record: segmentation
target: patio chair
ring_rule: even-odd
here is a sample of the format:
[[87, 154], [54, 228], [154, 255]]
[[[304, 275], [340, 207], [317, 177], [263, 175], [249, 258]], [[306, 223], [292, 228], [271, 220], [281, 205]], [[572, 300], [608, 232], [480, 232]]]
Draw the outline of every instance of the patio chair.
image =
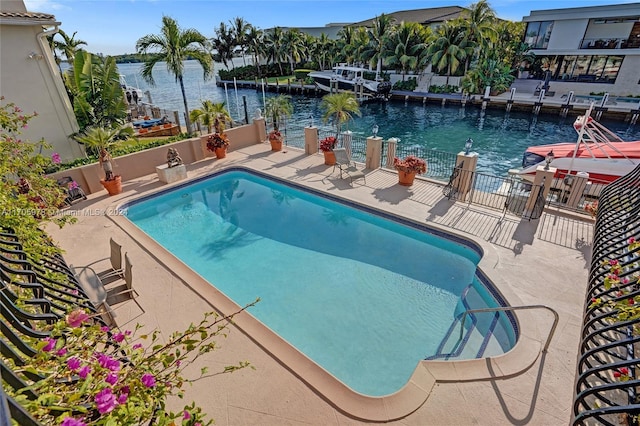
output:
[[106, 301], [99, 304], [96, 308], [96, 314], [102, 321], [106, 325], [109, 327], [117, 327], [117, 322], [116, 322], [114, 313], [111, 307], [110, 307]]
[[334, 172], [336, 167], [338, 167], [340, 171], [340, 178], [343, 179], [343, 172], [350, 178], [351, 185], [354, 180], [360, 179], [364, 179], [366, 185], [366, 177], [365, 173], [361, 170], [357, 169], [355, 165], [352, 161], [348, 154], [347, 150], [344, 148], [335, 148], [333, 151], [336, 158], [336, 162], [333, 170]]
[[105, 284], [109, 284], [116, 278], [120, 278], [124, 279], [124, 271], [122, 263], [122, 246], [119, 244], [111, 237], [110, 240], [110, 257], [109, 257], [111, 268], [101, 272], [97, 273], [98, 278]]
[[83, 189], [78, 185], [74, 181], [71, 177], [67, 176], [57, 180], [58, 185], [65, 189], [67, 195], [64, 201], [69, 206], [73, 204], [73, 202], [80, 200], [86, 200], [87, 197]]
[[121, 303], [128, 302], [133, 300], [141, 310], [143, 314], [145, 311], [136, 299], [139, 296], [137, 292], [133, 287], [132, 266], [127, 253], [124, 254], [124, 284], [121, 285], [108, 290], [107, 295], [107, 301], [109, 305], [114, 306]]

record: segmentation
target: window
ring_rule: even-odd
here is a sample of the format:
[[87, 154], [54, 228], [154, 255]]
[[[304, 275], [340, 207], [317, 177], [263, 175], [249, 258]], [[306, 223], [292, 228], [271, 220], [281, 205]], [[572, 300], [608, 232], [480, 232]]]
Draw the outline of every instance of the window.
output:
[[541, 22], [532, 22], [528, 23], [524, 41], [528, 44], [535, 49], [547, 49], [553, 26], [553, 21], [543, 21]]
[[543, 70], [548, 69], [551, 73], [553, 80], [572, 81], [577, 82], [614, 83], [616, 79], [623, 60], [625, 56], [607, 55], [598, 55], [564, 56], [540, 57], [540, 64]]

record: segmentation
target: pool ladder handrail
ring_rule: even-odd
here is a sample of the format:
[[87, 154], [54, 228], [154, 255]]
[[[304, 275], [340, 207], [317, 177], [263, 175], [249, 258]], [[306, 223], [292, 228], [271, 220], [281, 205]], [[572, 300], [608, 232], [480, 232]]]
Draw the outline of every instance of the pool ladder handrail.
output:
[[559, 321], [559, 314], [552, 308], [545, 305], [524, 305], [522, 306], [511, 306], [505, 307], [505, 306], [485, 308], [473, 309], [467, 310], [462, 314], [460, 332], [460, 339], [462, 339], [464, 332], [464, 326], [467, 315], [478, 313], [522, 310], [539, 309], [545, 309], [552, 312], [554, 316], [554, 320], [545, 343], [542, 352], [547, 352], [549, 346]]

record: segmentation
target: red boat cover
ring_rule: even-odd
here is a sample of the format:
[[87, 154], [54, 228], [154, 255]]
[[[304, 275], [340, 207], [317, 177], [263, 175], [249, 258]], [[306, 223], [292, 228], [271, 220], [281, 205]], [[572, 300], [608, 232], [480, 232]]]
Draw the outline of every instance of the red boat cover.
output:
[[[607, 144], [597, 143], [582, 143], [579, 145], [576, 157], [589, 158], [640, 158], [640, 141], [635, 141], [631, 142], [611, 142]], [[544, 157], [552, 150], [555, 158], [572, 157], [577, 144], [575, 143], [563, 143], [551, 144], [529, 147], [526, 152], [538, 154]], [[591, 152], [588, 150], [586, 146], [590, 148]]]

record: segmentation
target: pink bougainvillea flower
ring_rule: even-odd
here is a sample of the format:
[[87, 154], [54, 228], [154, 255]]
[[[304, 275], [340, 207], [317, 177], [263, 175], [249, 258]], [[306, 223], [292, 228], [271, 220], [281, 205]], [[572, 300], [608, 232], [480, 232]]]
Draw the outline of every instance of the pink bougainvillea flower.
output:
[[98, 410], [100, 414], [105, 414], [110, 412], [116, 407], [117, 403], [115, 395], [112, 392], [111, 388], [105, 388], [97, 394], [94, 399]]
[[114, 373], [109, 373], [105, 379], [105, 381], [111, 385], [115, 385], [116, 382], [117, 384], [118, 379], [118, 375]]
[[123, 341], [125, 337], [126, 336], [122, 333], [117, 333], [113, 335], [113, 340], [119, 343]]
[[42, 350], [45, 352], [49, 352], [53, 350], [55, 348], [57, 340], [53, 338], [48, 337], [50, 338], [44, 339], [48, 342], [47, 343], [43, 348]]
[[91, 367], [89, 366], [84, 366], [78, 371], [78, 375], [82, 378], [85, 379], [91, 371]]
[[101, 331], [106, 333], [107, 332], [111, 329], [110, 328], [106, 326], [102, 326], [101, 329]]
[[190, 419], [191, 417], [190, 413], [186, 410], [184, 410], [183, 413], [183, 419], [186, 420]]
[[629, 298], [631, 299], [628, 299], [628, 304], [631, 305], [635, 304], [635, 302], [633, 298]]
[[72, 357], [67, 360], [67, 367], [72, 371], [76, 371], [80, 368], [81, 364], [81, 362], [78, 358], [74, 357]]
[[146, 373], [141, 377], [141, 381], [143, 384], [144, 385], [149, 388], [154, 387], [156, 383], [154, 376], [148, 373]]
[[117, 401], [120, 404], [125, 404], [128, 398], [128, 393], [123, 393], [119, 395]]
[[136, 350], [138, 349], [142, 349], [142, 344], [138, 343], [136, 344], [134, 344], [132, 348], [132, 349]]
[[67, 315], [66, 320], [70, 327], [76, 328], [89, 319], [89, 314], [80, 309], [74, 311]]
[[124, 334], [126, 335], [124, 336], [129, 336], [133, 333], [129, 330], [125, 330]]
[[634, 237], [630, 237], [627, 242], [629, 243], [627, 244], [632, 244], [636, 241]]
[[177, 359], [175, 363], [177, 367], [180, 367], [181, 363], [181, 360]]
[[97, 358], [99, 363], [101, 367], [108, 369], [112, 371], [119, 371], [120, 369], [120, 363], [118, 360], [114, 359], [109, 356], [105, 354], [100, 353]]
[[62, 356], [66, 355], [67, 351], [67, 349], [66, 348], [62, 348], [56, 352], [57, 357], [58, 356]]
[[72, 417], [65, 417], [60, 424], [60, 426], [86, 426], [86, 423], [79, 419], [76, 419]]
[[51, 157], [53, 163], [56, 164], [60, 164], [61, 162], [61, 158], [59, 154], [57, 153], [53, 153]]

